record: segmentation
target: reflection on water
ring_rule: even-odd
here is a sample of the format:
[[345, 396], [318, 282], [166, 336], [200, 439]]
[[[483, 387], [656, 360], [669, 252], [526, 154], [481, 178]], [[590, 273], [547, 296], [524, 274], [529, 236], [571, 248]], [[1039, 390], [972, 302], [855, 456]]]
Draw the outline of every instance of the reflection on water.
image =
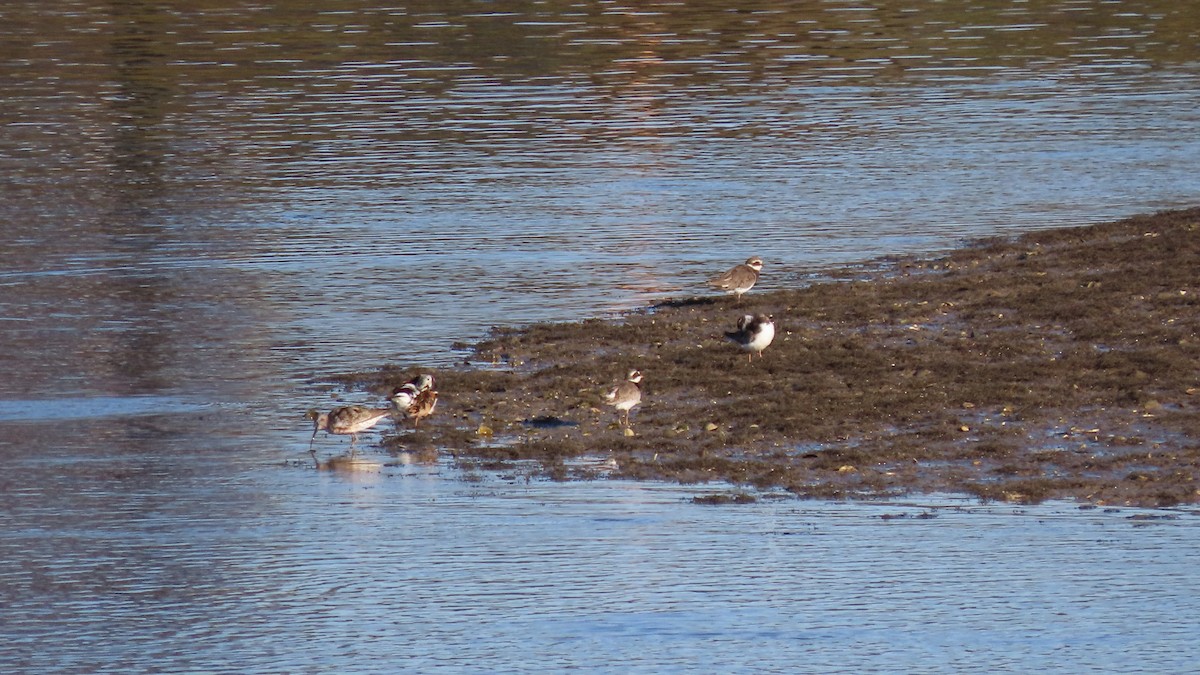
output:
[[[739, 507], [702, 507], [686, 501], [697, 489], [610, 481], [558, 484], [472, 470], [469, 480], [448, 465], [386, 465], [381, 472], [341, 473], [228, 459], [229, 447], [195, 448], [168, 458], [128, 428], [129, 452], [105, 462], [79, 457], [64, 465], [33, 456], [10, 462], [1, 498], [7, 518], [0, 540], [0, 587], [5, 608], [0, 659], [8, 671], [221, 670], [286, 672], [469, 669], [496, 671], [582, 668], [618, 672], [686, 669], [754, 670], [963, 672], [1032, 669], [1179, 672], [1195, 664], [1198, 621], [1190, 608], [1200, 584], [1192, 569], [1197, 514], [1092, 510], [1060, 505], [1016, 509], [940, 498], [917, 504], [829, 504], [770, 499]], [[13, 471], [27, 478], [14, 487]]]
[[161, 396], [113, 396], [109, 397], [76, 397], [68, 400], [56, 399], [28, 400], [0, 400], [0, 422], [18, 421], [25, 422], [52, 422], [58, 420], [84, 420], [109, 417], [126, 417], [172, 413], [197, 412], [214, 406], [205, 402], [179, 400]]
[[[1075, 0], [1043, 3], [823, 3], [782, 10], [773, 3], [536, 4], [503, 9], [469, 2], [386, 6], [353, 3], [330, 11], [304, 3], [198, 3], [185, 8], [155, 3], [12, 3], [4, 9], [6, 100], [1, 158], [9, 262], [1, 273], [6, 317], [34, 316], [34, 325], [15, 325], [20, 352], [59, 362], [76, 351], [69, 338], [100, 328], [121, 362], [146, 358], [152, 387], [171, 386], [194, 335], [271, 362], [293, 381], [389, 359], [451, 363], [450, 344], [478, 337], [492, 324], [576, 318], [645, 304], [664, 295], [696, 292], [706, 275], [754, 252], [769, 261], [763, 287], [794, 284], [830, 265], [898, 252], [943, 248], [964, 237], [1093, 220], [1190, 203], [1200, 189], [1196, 16], [1168, 0], [1127, 5]], [[207, 392], [244, 370], [216, 348], [204, 358], [212, 380], [191, 385]], [[81, 317], [42, 318], [77, 298]], [[53, 372], [39, 373], [42, 386], [58, 386]], [[95, 315], [129, 324], [94, 326]], [[91, 364], [70, 361], [61, 370], [87, 370]]]
[[4, 236], [0, 283], [0, 484], [4, 671], [183, 669], [353, 670], [392, 660], [425, 671], [449, 663], [657, 670], [700, 662], [735, 670], [754, 654], [769, 668], [938, 670], [1062, 668], [1182, 670], [1196, 660], [1187, 606], [1197, 580], [1183, 566], [1190, 519], [1136, 527], [1121, 514], [1081, 513], [1051, 506], [1013, 517], [1000, 508], [885, 524], [875, 507], [770, 502], [717, 510], [680, 503], [692, 491], [652, 485], [465, 482], [449, 467], [418, 466], [349, 474], [307, 470], [305, 408], [329, 403], [316, 387], [330, 374], [395, 361], [446, 365], [462, 357], [450, 345], [477, 338], [492, 324], [589, 317], [703, 290], [702, 279], [755, 253], [767, 259], [762, 288], [801, 284], [833, 265], [900, 252], [938, 250], [970, 237], [1097, 220], [1194, 202], [1200, 191], [1200, 16], [1178, 1], [929, 2], [715, 3], [340, 3], [15, 1], [1, 6], [0, 223]]

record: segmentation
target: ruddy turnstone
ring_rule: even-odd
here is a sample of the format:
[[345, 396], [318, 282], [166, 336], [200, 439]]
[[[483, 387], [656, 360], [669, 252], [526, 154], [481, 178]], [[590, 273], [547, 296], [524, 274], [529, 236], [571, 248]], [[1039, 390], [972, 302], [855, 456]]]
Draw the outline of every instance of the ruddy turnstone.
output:
[[772, 343], [775, 333], [772, 317], [764, 314], [754, 315], [747, 314], [738, 319], [736, 331], [726, 332], [727, 338], [738, 344], [742, 349], [748, 352], [748, 361], [752, 361], [756, 352], [761, 358], [763, 350]]
[[418, 427], [420, 420], [431, 415], [436, 407], [438, 393], [433, 389], [434, 383], [433, 375], [422, 374], [406, 384], [393, 390], [390, 399], [393, 411], [405, 419], [413, 420], [414, 428]]
[[306, 417], [314, 422], [314, 433], [310, 441], [310, 452], [317, 433], [321, 430], [325, 430], [330, 434], [351, 435], [351, 448], [353, 452], [357, 434], [372, 427], [381, 420], [389, 416], [391, 412], [391, 408], [375, 408], [357, 405], [337, 407], [327, 413], [322, 413], [316, 410], [307, 411]]
[[757, 281], [763, 265], [762, 259], [754, 255], [743, 264], [736, 266], [724, 273], [708, 280], [708, 285], [735, 294], [738, 302], [742, 295], [753, 287]]
[[625, 381], [617, 385], [603, 396], [608, 404], [613, 406], [622, 413], [622, 421], [625, 427], [629, 428], [629, 413], [632, 408], [640, 403], [641, 397], [640, 383], [643, 377], [640, 371], [635, 369], [630, 371]]

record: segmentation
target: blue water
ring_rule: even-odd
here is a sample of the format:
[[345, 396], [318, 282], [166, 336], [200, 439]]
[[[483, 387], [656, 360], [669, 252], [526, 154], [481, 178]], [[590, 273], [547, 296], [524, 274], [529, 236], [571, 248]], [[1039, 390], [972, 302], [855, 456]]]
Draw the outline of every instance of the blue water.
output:
[[[133, 671], [381, 672], [388, 671], [516, 672], [581, 669], [605, 672], [720, 671], [1027, 671], [1183, 672], [1192, 668], [1199, 622], [1189, 608], [1200, 584], [1191, 567], [1199, 514], [1122, 509], [1082, 511], [1066, 503], [1018, 508], [941, 497], [896, 504], [798, 503], [784, 496], [735, 507], [698, 507], [690, 496], [726, 490], [611, 481], [559, 484], [479, 471], [465, 477], [454, 467], [402, 465], [389, 460], [376, 472], [317, 474], [300, 466], [248, 467], [222, 472], [197, 468], [184, 460], [188, 481], [171, 475], [160, 488], [130, 491], [107, 513], [90, 512], [88, 501], [114, 502], [102, 495], [78, 494], [57, 507], [62, 524], [48, 527], [30, 507], [40, 495], [8, 493], [9, 523], [0, 540], [5, 559], [23, 561], [1, 572], [6, 610], [0, 660], [24, 672]], [[170, 485], [171, 499], [156, 496]]]
[[[314, 471], [305, 409], [373, 399], [329, 385], [333, 375], [393, 363], [450, 366], [492, 326], [604, 316], [705, 291], [702, 280], [754, 254], [767, 260], [759, 290], [792, 287], [880, 256], [943, 251], [973, 238], [1100, 221], [1198, 202], [1200, 181], [1200, 16], [1174, 0], [1013, 2], [743, 3], [524, 5], [347, 2], [334, 9], [301, 2], [172, 5], [64, 0], [0, 6], [0, 174], [0, 462], [0, 670], [5, 672], [786, 671], [1185, 672], [1196, 664], [1196, 512], [988, 506], [941, 495], [903, 504], [800, 503], [768, 494], [752, 505], [701, 507], [690, 498], [729, 488], [607, 481], [577, 482], [549, 483], [520, 468], [501, 474], [446, 455], [430, 466], [384, 453], [376, 430], [359, 441], [369, 471]], [[345, 439], [317, 439], [324, 459], [345, 451]]]

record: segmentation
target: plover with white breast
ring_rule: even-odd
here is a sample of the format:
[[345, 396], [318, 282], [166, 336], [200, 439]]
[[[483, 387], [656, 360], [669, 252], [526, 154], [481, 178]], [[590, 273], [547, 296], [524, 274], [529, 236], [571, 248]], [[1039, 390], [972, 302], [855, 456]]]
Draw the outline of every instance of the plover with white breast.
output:
[[739, 302], [742, 295], [753, 287], [758, 280], [763, 264], [762, 258], [754, 255], [743, 264], [736, 266], [724, 273], [708, 280], [708, 285], [725, 291], [734, 294]]
[[415, 378], [410, 382], [395, 389], [389, 398], [393, 412], [403, 418], [412, 420], [414, 428], [418, 428], [420, 420], [431, 415], [436, 407], [438, 395], [434, 388], [434, 379], [432, 375], [422, 374]]
[[629, 372], [625, 381], [617, 385], [604, 395], [605, 401], [622, 413], [622, 421], [625, 427], [629, 428], [629, 413], [631, 409], [640, 403], [641, 399], [640, 381], [644, 378], [639, 370], [634, 369]]
[[761, 359], [763, 350], [772, 343], [775, 333], [775, 328], [772, 317], [764, 314], [754, 315], [747, 314], [738, 319], [736, 331], [726, 332], [727, 338], [739, 345], [742, 349], [748, 352], [748, 361], [752, 361], [756, 352]]

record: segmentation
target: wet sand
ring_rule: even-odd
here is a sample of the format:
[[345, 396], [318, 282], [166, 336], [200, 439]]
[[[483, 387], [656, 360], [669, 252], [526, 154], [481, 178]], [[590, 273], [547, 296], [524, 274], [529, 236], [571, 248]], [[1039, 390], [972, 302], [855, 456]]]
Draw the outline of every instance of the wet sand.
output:
[[[801, 497], [868, 498], [937, 492], [974, 494], [982, 499], [1029, 503], [1065, 498], [1100, 504], [1163, 506], [1200, 501], [1200, 215], [1199, 208], [974, 243], [942, 257], [895, 259], [838, 271], [821, 282], [790, 290], [751, 291], [741, 299], [710, 294], [698, 278], [696, 296], [671, 299], [616, 319], [500, 328], [470, 349], [464, 365], [453, 369], [428, 369], [416, 364], [391, 365], [338, 378], [338, 385], [381, 395], [420, 372], [434, 372], [440, 397], [437, 412], [420, 429], [386, 435], [385, 449], [451, 453], [463, 464], [496, 468], [521, 460], [556, 479], [612, 476], [692, 482], [727, 481], [753, 489], [783, 489]], [[741, 314], [773, 314], [777, 331], [774, 342], [753, 362], [725, 337]], [[632, 412], [632, 433], [626, 433], [601, 395], [634, 367], [645, 373], [643, 402]], [[804, 270], [781, 270], [767, 262], [763, 277]]]

